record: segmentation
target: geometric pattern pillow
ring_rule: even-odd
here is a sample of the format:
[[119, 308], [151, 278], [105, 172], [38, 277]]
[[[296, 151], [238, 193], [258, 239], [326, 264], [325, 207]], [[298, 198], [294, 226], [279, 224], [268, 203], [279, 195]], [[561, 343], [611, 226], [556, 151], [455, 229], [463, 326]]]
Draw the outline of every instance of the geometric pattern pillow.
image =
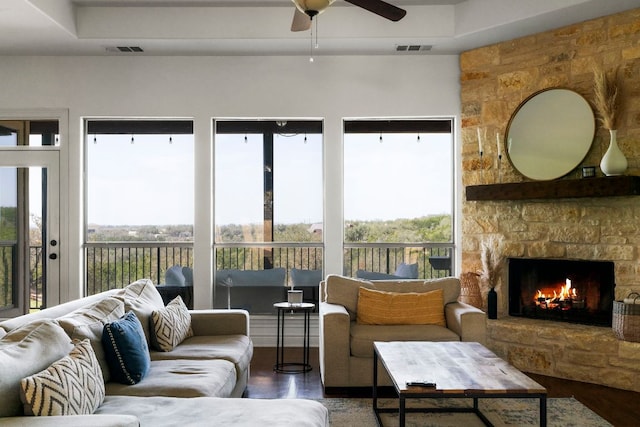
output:
[[156, 350], [168, 352], [187, 338], [193, 336], [193, 332], [191, 326], [191, 317], [188, 310], [181, 297], [177, 296], [162, 309], [153, 311], [151, 315], [152, 331], [152, 344]]
[[88, 339], [75, 343], [74, 349], [65, 357], [55, 362], [45, 370], [21, 380], [21, 396], [24, 406], [26, 415], [47, 416], [92, 414], [103, 402], [105, 395], [105, 388], [101, 370], [90, 342]]
[[129, 311], [120, 319], [105, 325], [102, 338], [102, 343], [109, 368], [112, 380], [123, 384], [132, 385], [141, 381], [149, 371], [150, 365], [150, 357], [147, 342], [140, 322], [133, 311]]

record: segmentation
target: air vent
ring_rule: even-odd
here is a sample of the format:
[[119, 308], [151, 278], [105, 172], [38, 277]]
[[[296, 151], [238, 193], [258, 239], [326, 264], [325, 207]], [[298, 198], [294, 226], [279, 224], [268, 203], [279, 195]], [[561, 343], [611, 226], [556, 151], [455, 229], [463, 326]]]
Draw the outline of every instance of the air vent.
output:
[[433, 48], [432, 47], [431, 45], [396, 45], [396, 51], [399, 52], [420, 52], [429, 51]]
[[140, 53], [144, 52], [143, 48], [142, 48], [138, 46], [110, 46], [105, 48], [107, 52], [118, 53]]

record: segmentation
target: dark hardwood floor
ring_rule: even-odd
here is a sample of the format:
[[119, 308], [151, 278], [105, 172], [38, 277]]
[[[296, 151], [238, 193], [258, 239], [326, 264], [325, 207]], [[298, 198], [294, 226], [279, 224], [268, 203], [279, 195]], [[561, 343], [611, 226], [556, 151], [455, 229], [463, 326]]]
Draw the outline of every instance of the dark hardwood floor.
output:
[[[316, 399], [326, 397], [370, 397], [370, 391], [358, 389], [353, 391], [341, 390], [332, 390], [330, 394], [324, 394], [320, 378], [318, 359], [318, 348], [311, 348], [310, 357], [313, 370], [305, 374], [284, 374], [272, 372], [276, 356], [275, 348], [256, 347], [251, 365], [251, 374], [246, 397], [257, 398], [303, 398]], [[548, 397], [573, 397], [615, 426], [625, 427], [640, 426], [640, 393], [623, 390], [597, 385], [566, 380], [538, 375], [530, 374], [530, 377], [548, 389]], [[286, 348], [285, 353], [285, 362], [302, 360], [301, 348]]]

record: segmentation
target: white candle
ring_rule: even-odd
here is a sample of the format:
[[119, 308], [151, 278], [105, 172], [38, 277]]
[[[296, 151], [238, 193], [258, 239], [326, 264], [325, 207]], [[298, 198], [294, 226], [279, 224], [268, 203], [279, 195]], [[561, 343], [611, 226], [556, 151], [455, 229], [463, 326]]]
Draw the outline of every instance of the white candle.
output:
[[478, 142], [479, 153], [481, 153], [483, 152], [482, 143], [481, 137], [480, 128], [477, 128], [477, 132]]
[[501, 156], [501, 151], [500, 134], [498, 133], [496, 134], [497, 148], [497, 152], [498, 156]]

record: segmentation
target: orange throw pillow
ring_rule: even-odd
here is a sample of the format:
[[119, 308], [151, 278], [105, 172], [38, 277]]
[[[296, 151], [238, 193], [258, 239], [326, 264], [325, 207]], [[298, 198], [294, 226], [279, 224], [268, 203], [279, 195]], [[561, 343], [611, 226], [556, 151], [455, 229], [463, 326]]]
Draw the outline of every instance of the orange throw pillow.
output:
[[443, 289], [439, 289], [424, 293], [417, 293], [411, 292], [405, 293], [380, 291], [360, 287], [359, 292], [357, 310], [357, 322], [362, 324], [381, 325], [420, 325], [431, 324], [445, 326]]

